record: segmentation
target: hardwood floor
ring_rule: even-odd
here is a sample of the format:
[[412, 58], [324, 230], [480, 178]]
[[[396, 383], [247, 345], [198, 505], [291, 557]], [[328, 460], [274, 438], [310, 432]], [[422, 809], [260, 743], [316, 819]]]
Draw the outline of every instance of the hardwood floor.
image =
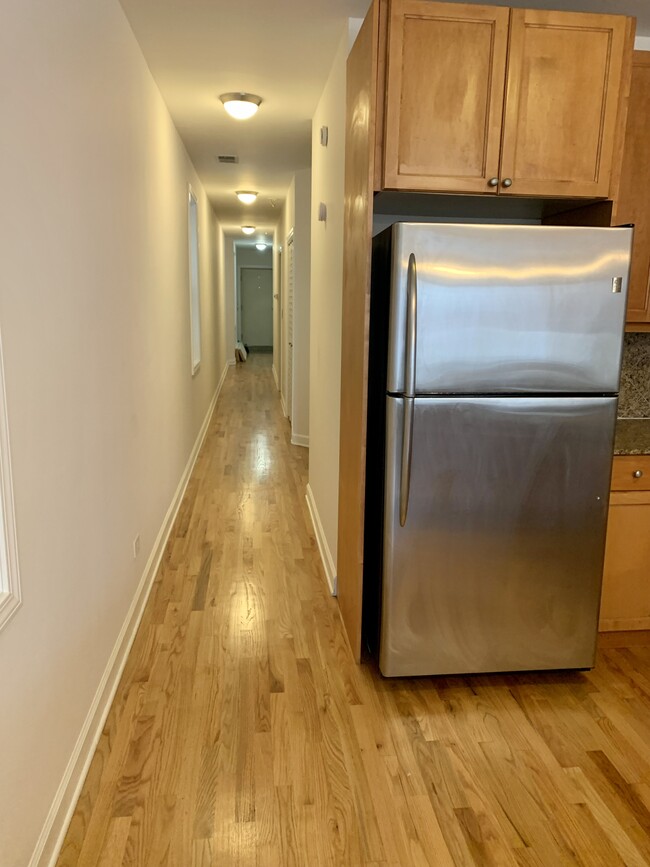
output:
[[282, 417], [267, 358], [252, 358], [229, 374], [58, 862], [59, 867], [141, 865], [176, 867], [261, 867], [461, 865], [650, 865], [650, 635], [606, 637], [594, 672], [383, 680], [373, 666], [355, 666], [342, 629], [336, 601], [329, 597], [304, 501], [308, 451], [290, 445], [288, 424]]

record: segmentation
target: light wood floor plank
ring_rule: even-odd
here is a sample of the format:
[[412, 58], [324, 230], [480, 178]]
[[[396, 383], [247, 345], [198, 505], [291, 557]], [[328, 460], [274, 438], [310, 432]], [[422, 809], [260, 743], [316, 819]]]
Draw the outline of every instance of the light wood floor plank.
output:
[[603, 636], [594, 672], [581, 672], [385, 680], [373, 664], [354, 664], [335, 602], [329, 595], [305, 501], [308, 450], [290, 445], [289, 423], [282, 416], [267, 357], [253, 356], [230, 372], [161, 563], [142, 622], [60, 854], [57, 867], [409, 867], [462, 867], [508, 865], [525, 867], [650, 865], [650, 633]]

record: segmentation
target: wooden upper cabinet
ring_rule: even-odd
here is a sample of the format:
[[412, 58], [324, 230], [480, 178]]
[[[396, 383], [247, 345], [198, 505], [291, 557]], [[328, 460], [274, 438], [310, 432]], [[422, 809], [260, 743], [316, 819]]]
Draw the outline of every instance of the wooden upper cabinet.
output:
[[[619, 16], [512, 9], [511, 14], [509, 58], [501, 165], [501, 193], [531, 196], [608, 197], [624, 56], [627, 43], [628, 19]], [[510, 186], [503, 186], [507, 178], [513, 182]]]
[[485, 6], [442, 3], [427, 0], [392, 0], [390, 7], [385, 115], [384, 160], [384, 188], [438, 191], [485, 192], [491, 189], [488, 184], [498, 173], [508, 34], [509, 9]]
[[650, 323], [650, 52], [635, 51], [633, 57], [631, 86], [624, 146], [621, 178], [614, 217], [615, 224], [635, 223], [635, 230], [627, 315], [628, 323]]
[[388, 23], [383, 152], [383, 176], [380, 188], [547, 197], [608, 198], [614, 165], [616, 133], [622, 99], [629, 77], [625, 75], [633, 36], [633, 19], [622, 16], [517, 9], [416, 0], [390, 0]]

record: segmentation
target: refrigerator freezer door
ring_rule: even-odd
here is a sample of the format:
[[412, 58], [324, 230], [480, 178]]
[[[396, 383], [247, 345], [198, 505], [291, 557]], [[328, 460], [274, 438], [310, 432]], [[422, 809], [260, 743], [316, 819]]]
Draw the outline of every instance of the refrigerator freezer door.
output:
[[531, 226], [405, 223], [393, 225], [393, 261], [391, 273], [388, 393], [405, 393], [405, 347], [408, 261], [414, 254], [417, 274], [417, 362], [415, 386], [417, 393], [613, 393], [618, 392], [632, 229]]
[[416, 398], [407, 521], [400, 527], [399, 507], [404, 399], [389, 397], [387, 401], [386, 500], [384, 531], [380, 668], [388, 676], [578, 668], [593, 666], [600, 597], [613, 437], [617, 402], [615, 398], [472, 398]]

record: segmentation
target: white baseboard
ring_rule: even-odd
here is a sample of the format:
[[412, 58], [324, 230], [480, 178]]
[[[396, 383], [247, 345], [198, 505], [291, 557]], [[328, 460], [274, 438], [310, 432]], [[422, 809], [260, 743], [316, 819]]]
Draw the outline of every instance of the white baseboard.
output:
[[[196, 454], [194, 457], [194, 463], [204, 439], [213, 413], [227, 375], [229, 367], [236, 364], [235, 358], [227, 361], [225, 365], [218, 383], [208, 411], [204, 420], [192, 453], [193, 456], [196, 449]], [[196, 443], [199, 443], [198, 448]]]
[[224, 369], [178, 486], [154, 544], [130, 607], [80, 733], [29, 863], [29, 867], [53, 867], [57, 859], [117, 689], [124, 668], [142, 617], [149, 594], [194, 466], [204, 439], [230, 364], [226, 363]]
[[287, 418], [288, 416], [285, 403], [284, 396], [281, 392], [280, 395], [281, 405], [284, 417]]
[[311, 487], [308, 483], [306, 490], [306, 499], [311, 518], [314, 531], [322, 562], [329, 588], [332, 596], [337, 596], [337, 579], [336, 568], [322, 525]]
[[309, 448], [309, 436], [297, 434], [292, 433], [291, 440], [291, 444]]
[[272, 371], [276, 387], [279, 392], [280, 389], [279, 380], [277, 372], [274, 363], [272, 366]]

